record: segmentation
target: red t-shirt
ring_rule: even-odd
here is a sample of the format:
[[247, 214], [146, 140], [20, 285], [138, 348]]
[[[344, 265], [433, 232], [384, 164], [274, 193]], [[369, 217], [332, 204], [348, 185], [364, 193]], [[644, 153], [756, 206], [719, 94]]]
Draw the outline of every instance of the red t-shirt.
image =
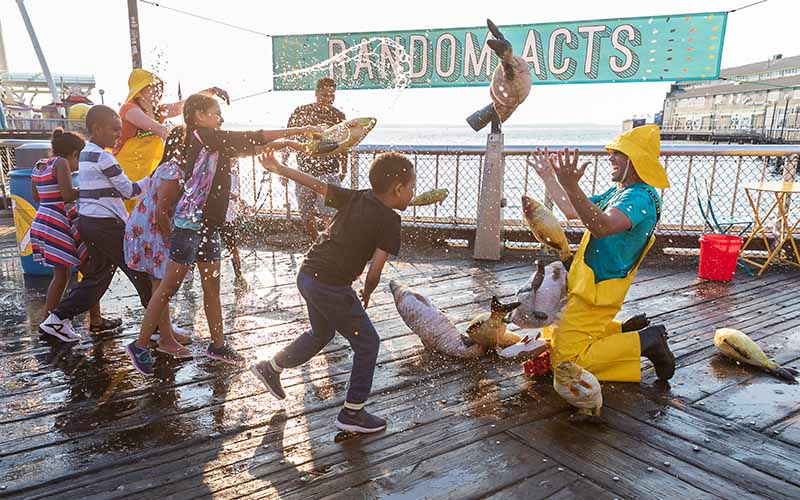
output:
[[[126, 142], [130, 139], [137, 136], [142, 130], [138, 128], [133, 124], [125, 119], [127, 112], [133, 108], [139, 108], [138, 104], [132, 101], [125, 104], [121, 107], [119, 113], [122, 123], [122, 129], [120, 137], [112, 151], [114, 155], [118, 154]], [[157, 108], [158, 114], [156, 118], [158, 122], [163, 124], [165, 120], [164, 112], [162, 107]]]

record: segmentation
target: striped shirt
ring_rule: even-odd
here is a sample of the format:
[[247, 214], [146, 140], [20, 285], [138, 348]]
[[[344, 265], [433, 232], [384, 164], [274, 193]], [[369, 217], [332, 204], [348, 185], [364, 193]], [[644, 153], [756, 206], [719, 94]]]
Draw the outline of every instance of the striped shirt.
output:
[[79, 195], [78, 211], [80, 215], [101, 218], [118, 218], [123, 222], [127, 220], [128, 215], [122, 199], [130, 199], [138, 197], [144, 190], [149, 182], [149, 177], [135, 183], [131, 182], [124, 173], [113, 155], [92, 142], [87, 142], [79, 157], [79, 165], [78, 184], [80, 188]]

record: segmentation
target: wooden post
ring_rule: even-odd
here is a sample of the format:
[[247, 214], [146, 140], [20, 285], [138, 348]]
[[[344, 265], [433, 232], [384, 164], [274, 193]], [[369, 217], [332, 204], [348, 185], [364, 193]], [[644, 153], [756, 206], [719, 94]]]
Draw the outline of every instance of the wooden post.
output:
[[490, 133], [488, 137], [482, 176], [482, 187], [480, 192], [477, 219], [476, 233], [473, 258], [483, 260], [500, 260], [503, 243], [502, 236], [503, 223], [502, 205], [504, 170], [504, 158], [503, 154], [504, 144], [502, 133]]
[[142, 68], [141, 43], [139, 31], [138, 6], [138, 0], [127, 0], [128, 10], [130, 37], [131, 55], [133, 68]]

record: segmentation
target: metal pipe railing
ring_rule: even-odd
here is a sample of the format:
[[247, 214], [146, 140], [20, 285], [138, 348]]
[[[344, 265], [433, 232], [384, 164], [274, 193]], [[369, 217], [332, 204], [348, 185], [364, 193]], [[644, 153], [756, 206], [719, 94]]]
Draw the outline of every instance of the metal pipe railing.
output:
[[[695, 233], [703, 228], [704, 220], [697, 203], [697, 192], [692, 181], [695, 177], [712, 187], [712, 202], [718, 213], [737, 218], [753, 217], [752, 209], [746, 202], [743, 186], [749, 182], [768, 180], [794, 179], [796, 172], [791, 159], [800, 155], [800, 145], [746, 145], [664, 144], [661, 151], [672, 185], [671, 189], [661, 190], [664, 206], [658, 232], [678, 235]], [[409, 145], [363, 145], [351, 150], [349, 157], [349, 188], [368, 189], [368, 169], [375, 156], [386, 151], [398, 151], [412, 156], [417, 168], [417, 193], [441, 186], [450, 189], [450, 197], [440, 206], [418, 207], [403, 214], [406, 223], [447, 227], [475, 227], [485, 147], [481, 146]], [[520, 200], [523, 194], [545, 201], [548, 197], [540, 180], [525, 162], [536, 146], [509, 145], [505, 147], [506, 170], [504, 196], [509, 201], [503, 212], [506, 228], [522, 227]], [[241, 162], [240, 180], [252, 176], [254, 184], [242, 183], [242, 197], [254, 207], [259, 207], [262, 214], [277, 218], [298, 217], [293, 186], [266, 179], [268, 185], [259, 190], [260, 167], [253, 162]], [[565, 147], [580, 149], [581, 161], [591, 161], [581, 185], [588, 194], [600, 194], [611, 187], [607, 154], [602, 145], [547, 145], [551, 151]], [[6, 173], [13, 167], [13, 148], [23, 143], [44, 141], [0, 140], [0, 157], [3, 186], [8, 193]], [[567, 221], [556, 207], [554, 211], [566, 226], [576, 224]], [[800, 211], [800, 203], [789, 205], [789, 211]], [[757, 203], [758, 210], [763, 211], [762, 203]]]

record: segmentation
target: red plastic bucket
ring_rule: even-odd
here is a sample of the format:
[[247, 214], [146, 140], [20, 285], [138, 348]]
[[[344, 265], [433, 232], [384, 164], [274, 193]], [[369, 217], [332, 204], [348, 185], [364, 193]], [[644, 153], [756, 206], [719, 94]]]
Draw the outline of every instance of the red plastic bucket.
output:
[[704, 279], [720, 281], [728, 281], [732, 280], [735, 272], [739, 252], [743, 243], [742, 238], [734, 235], [718, 234], [705, 234], [700, 237], [700, 259], [698, 271], [698, 276]]

